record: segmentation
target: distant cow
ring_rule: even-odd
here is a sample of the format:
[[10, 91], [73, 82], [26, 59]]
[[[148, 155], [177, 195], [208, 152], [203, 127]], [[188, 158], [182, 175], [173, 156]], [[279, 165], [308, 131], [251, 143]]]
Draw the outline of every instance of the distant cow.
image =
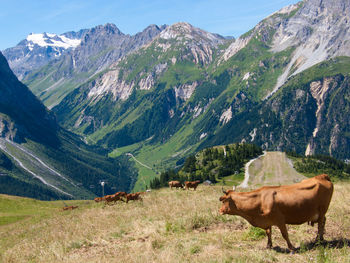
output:
[[127, 193], [125, 192], [117, 192], [113, 195], [120, 197], [126, 197]]
[[68, 210], [72, 210], [78, 208], [78, 206], [67, 206], [63, 207], [63, 209], [64, 211]]
[[196, 181], [185, 181], [185, 187], [188, 191], [190, 188], [193, 188], [195, 191], [198, 186], [200, 182], [199, 180]]
[[112, 195], [108, 195], [104, 196], [106, 204], [109, 204], [113, 202], [114, 204], [117, 201], [123, 201], [124, 203], [123, 197], [127, 198], [126, 197], [127, 194], [124, 192], [118, 192]]
[[105, 201], [105, 197], [98, 197], [94, 198], [94, 201], [97, 202]]
[[177, 190], [179, 188], [183, 188], [183, 186], [180, 181], [171, 181], [168, 183], [170, 188], [172, 189], [174, 186]]
[[265, 230], [268, 237], [267, 249], [272, 247], [271, 230], [271, 226], [277, 226], [280, 230], [284, 239], [285, 239], [290, 250], [295, 250], [289, 239], [286, 224], [301, 224], [307, 222], [314, 223], [318, 222], [318, 232], [316, 240], [323, 240], [324, 229], [326, 220], [325, 215], [329, 206], [333, 192], [333, 185], [328, 175], [323, 174], [302, 181], [293, 185], [277, 186], [266, 186], [250, 192], [242, 192], [238, 193], [233, 190], [223, 191], [226, 194], [219, 199], [223, 203], [219, 213], [223, 214], [238, 215], [244, 218], [255, 227], [259, 227]]
[[131, 194], [127, 194], [126, 197], [126, 202], [128, 203], [129, 200], [141, 200], [142, 202], [141, 193], [129, 193]]

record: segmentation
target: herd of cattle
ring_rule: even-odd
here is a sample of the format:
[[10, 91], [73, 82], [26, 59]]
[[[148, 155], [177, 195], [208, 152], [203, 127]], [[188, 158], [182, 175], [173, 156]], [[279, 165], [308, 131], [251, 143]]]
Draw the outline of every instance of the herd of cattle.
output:
[[200, 182], [200, 181], [196, 180], [198, 181], [185, 181], [183, 185], [180, 181], [171, 181], [168, 183], [170, 188], [172, 189], [174, 186], [176, 189], [180, 188], [190, 190], [188, 189], [193, 188], [195, 191], [198, 186]]
[[127, 203], [131, 200], [138, 200], [142, 201], [142, 199], [141, 195], [145, 194], [147, 192], [143, 192], [129, 193], [129, 194], [125, 192], [118, 192], [112, 195], [108, 195], [101, 197], [97, 197], [93, 200], [96, 202], [100, 202], [105, 201], [106, 204], [112, 204], [112, 202], [115, 203], [118, 201], [122, 201]]
[[[126, 202], [127, 203], [131, 200], [138, 200], [142, 201], [142, 199], [141, 195], [143, 195], [147, 193], [145, 192], [128, 193], [124, 192], [118, 192], [116, 193], [111, 195], [107, 195], [102, 197], [98, 197], [94, 198], [95, 203], [96, 202], [100, 202], [104, 201], [106, 205], [107, 204], [110, 204], [108, 205], [114, 204], [118, 201]], [[200, 182], [201, 181], [187, 181], [182, 184], [178, 181], [171, 181], [169, 182], [169, 186], [172, 190], [173, 187], [177, 188], [188, 189], [193, 188], [195, 191], [198, 186]], [[63, 210], [72, 210], [67, 208]]]
[[[314, 223], [318, 223], [318, 233], [315, 241], [323, 240], [324, 231], [326, 219], [325, 215], [328, 209], [333, 193], [333, 185], [328, 175], [323, 174], [302, 181], [293, 185], [273, 186], [265, 186], [249, 192], [236, 192], [235, 189], [226, 191], [222, 189], [224, 195], [218, 199], [222, 202], [222, 206], [219, 210], [220, 214], [238, 215], [246, 219], [252, 225], [264, 229], [268, 237], [267, 248], [272, 248], [271, 229], [273, 225], [278, 227], [290, 250], [294, 251], [295, 247], [291, 243], [289, 239], [286, 224], [292, 224], [297, 225], [307, 223], [313, 226]], [[127, 203], [131, 200], [142, 200], [141, 196], [147, 192], [140, 192], [127, 194], [126, 192], [118, 192], [113, 195], [109, 195], [95, 198], [95, 202], [100, 202], [105, 201], [105, 204], [110, 204], [122, 201]], [[169, 181], [169, 188], [194, 189], [195, 191], [201, 181], [187, 181], [183, 184], [178, 181]], [[63, 209], [65, 210], [72, 210], [78, 207], [71, 206]]]

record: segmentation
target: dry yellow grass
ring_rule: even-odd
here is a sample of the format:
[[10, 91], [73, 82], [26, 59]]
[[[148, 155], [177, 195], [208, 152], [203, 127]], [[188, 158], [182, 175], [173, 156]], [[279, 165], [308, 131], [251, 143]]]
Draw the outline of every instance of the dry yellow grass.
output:
[[[350, 244], [343, 241], [349, 241], [350, 231], [350, 183], [337, 183], [335, 187], [334, 195], [327, 216], [325, 239], [329, 241], [325, 246], [312, 247], [307, 245], [316, 237], [317, 226], [302, 225], [289, 227], [290, 240], [297, 247], [301, 247], [300, 252], [295, 254], [285, 253], [286, 244], [277, 228], [273, 228], [273, 240], [274, 250], [266, 250], [266, 237], [255, 236], [249, 224], [242, 218], [228, 215], [222, 216], [217, 213], [220, 206], [221, 187], [201, 186], [195, 191], [190, 191], [163, 189], [147, 194], [142, 202], [119, 203], [113, 206], [91, 203], [81, 203], [77, 210], [62, 212], [55, 208], [49, 216], [35, 220], [24, 220], [0, 227], [0, 262], [350, 262]], [[326, 247], [337, 244], [339, 247]]]

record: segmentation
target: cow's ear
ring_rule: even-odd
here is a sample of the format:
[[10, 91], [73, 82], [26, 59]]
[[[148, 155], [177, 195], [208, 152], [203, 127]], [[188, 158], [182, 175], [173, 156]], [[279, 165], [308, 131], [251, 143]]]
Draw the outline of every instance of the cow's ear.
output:
[[225, 196], [221, 196], [219, 200], [222, 201], [224, 201], [228, 198]]

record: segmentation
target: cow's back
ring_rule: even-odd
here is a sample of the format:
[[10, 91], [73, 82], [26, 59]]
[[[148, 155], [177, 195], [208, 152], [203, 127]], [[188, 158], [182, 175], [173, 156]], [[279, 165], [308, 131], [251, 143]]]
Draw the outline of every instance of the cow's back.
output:
[[[309, 179], [306, 179], [297, 184], [279, 187], [274, 190], [270, 190], [270, 192], [265, 199], [267, 203], [273, 201], [270, 204], [271, 211], [275, 211], [277, 217], [282, 217], [287, 224], [299, 224], [310, 221], [313, 222], [317, 222], [318, 218], [324, 216], [328, 209], [333, 192], [333, 185], [328, 176], [326, 175], [320, 175]], [[269, 207], [269, 203], [264, 205]]]

